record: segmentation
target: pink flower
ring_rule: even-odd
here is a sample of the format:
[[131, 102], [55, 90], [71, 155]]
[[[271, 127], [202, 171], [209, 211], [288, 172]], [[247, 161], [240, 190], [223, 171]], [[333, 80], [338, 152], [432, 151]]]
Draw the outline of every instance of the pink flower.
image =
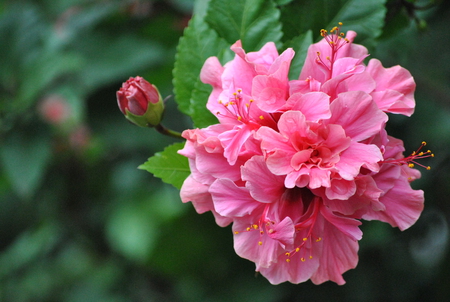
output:
[[432, 155], [429, 151], [423, 152], [418, 151], [407, 157], [402, 156], [404, 149], [401, 141], [386, 134], [385, 125], [388, 119], [386, 112], [410, 115], [414, 108], [414, 82], [409, 72], [400, 67], [383, 68], [378, 60], [371, 60], [366, 68], [363, 61], [368, 55], [365, 47], [351, 43], [357, 34], [351, 31], [344, 39], [337, 26], [329, 33], [322, 31], [323, 40], [311, 46], [303, 69], [298, 80], [289, 81], [287, 77], [293, 52], [290, 48], [279, 55], [273, 43], [268, 43], [259, 51], [246, 54], [238, 40], [231, 48], [236, 54], [233, 60], [222, 66], [216, 57], [208, 58], [202, 69], [200, 79], [214, 87], [207, 104], [208, 109], [217, 116], [219, 123], [203, 129], [185, 130], [182, 135], [188, 141], [180, 153], [189, 159], [191, 174], [186, 180], [181, 190], [182, 202], [191, 201], [199, 214], [212, 211], [218, 225], [225, 226], [232, 223], [235, 251], [240, 256], [254, 262], [258, 271], [274, 284], [285, 282], [299, 283], [310, 279], [315, 285], [330, 280], [339, 284], [345, 284], [342, 274], [357, 265], [358, 240], [362, 239], [361, 219], [384, 221], [403, 230], [412, 225], [418, 218], [423, 208], [423, 191], [411, 189], [410, 182], [421, 175], [412, 166], [416, 159]]

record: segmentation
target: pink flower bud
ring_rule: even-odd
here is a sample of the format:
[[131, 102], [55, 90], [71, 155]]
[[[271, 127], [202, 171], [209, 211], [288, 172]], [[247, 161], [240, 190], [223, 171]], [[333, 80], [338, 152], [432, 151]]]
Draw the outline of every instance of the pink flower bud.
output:
[[157, 88], [141, 77], [137, 76], [138, 77], [128, 79], [116, 93], [118, 105], [123, 114], [132, 122], [138, 126], [147, 127], [152, 127], [157, 125], [160, 123], [164, 109], [164, 104], [161, 96]]

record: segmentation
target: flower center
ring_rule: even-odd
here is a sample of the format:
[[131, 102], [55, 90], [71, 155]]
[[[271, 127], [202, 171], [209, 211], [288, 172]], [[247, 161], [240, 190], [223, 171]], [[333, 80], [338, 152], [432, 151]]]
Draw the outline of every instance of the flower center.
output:
[[[254, 101], [252, 98], [247, 101], [245, 101], [242, 93], [242, 89], [238, 89], [232, 94], [227, 103], [221, 100], [217, 101], [224, 107], [224, 111], [219, 111], [216, 113], [218, 116], [225, 117], [247, 124], [251, 121], [250, 110]], [[260, 120], [264, 119], [263, 116], [260, 116]]]

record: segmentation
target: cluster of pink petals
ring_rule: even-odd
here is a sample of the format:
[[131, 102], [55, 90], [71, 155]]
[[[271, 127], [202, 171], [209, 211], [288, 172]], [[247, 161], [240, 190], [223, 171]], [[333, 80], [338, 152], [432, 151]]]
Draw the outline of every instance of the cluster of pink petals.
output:
[[384, 221], [403, 230], [411, 226], [418, 218], [423, 208], [423, 192], [411, 189], [410, 182], [420, 177], [420, 173], [407, 165], [402, 141], [386, 134], [387, 113], [412, 115], [415, 104], [413, 96], [415, 84], [411, 74], [400, 66], [384, 68], [378, 60], [372, 58], [366, 66], [363, 61], [368, 55], [366, 48], [352, 43], [355, 33], [349, 32], [346, 38], [333, 34], [325, 36], [323, 40], [310, 46], [306, 60], [298, 80], [288, 80], [288, 74], [295, 51], [288, 49], [279, 55], [274, 43], [268, 43], [258, 52], [245, 53], [239, 40], [231, 48], [235, 54], [234, 59], [222, 66], [216, 57], [208, 58], [201, 72], [201, 80], [214, 87], [206, 107], [217, 116], [219, 123], [203, 129], [185, 130], [182, 135], [188, 141], [180, 153], [189, 159], [191, 174], [186, 180], [181, 190], [182, 202], [192, 202], [198, 213], [212, 211], [219, 226], [226, 226], [233, 222], [234, 247], [238, 255], [254, 262], [258, 271], [274, 284], [285, 282], [299, 283], [311, 279], [316, 285], [329, 280], [344, 285], [343, 273], [357, 265], [358, 240], [362, 238], [360, 219]]

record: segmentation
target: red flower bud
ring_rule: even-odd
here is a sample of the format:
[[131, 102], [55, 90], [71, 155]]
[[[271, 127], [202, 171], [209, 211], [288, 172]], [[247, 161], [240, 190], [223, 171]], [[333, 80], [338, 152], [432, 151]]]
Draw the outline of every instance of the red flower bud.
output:
[[132, 122], [139, 126], [148, 127], [152, 127], [157, 125], [160, 123], [164, 109], [163, 101], [156, 86], [151, 84], [141, 77], [137, 76], [138, 77], [128, 79], [116, 93], [118, 105], [123, 114]]

